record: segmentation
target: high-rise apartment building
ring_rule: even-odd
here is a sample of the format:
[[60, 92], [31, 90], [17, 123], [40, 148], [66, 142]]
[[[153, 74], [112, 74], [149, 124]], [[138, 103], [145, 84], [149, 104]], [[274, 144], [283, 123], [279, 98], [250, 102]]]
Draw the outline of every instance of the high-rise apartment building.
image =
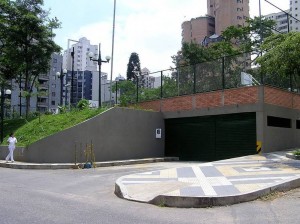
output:
[[215, 32], [215, 21], [214, 17], [209, 17], [205, 16], [207, 17], [201, 17], [193, 18], [189, 21], [186, 21], [182, 23], [182, 43], [185, 42], [190, 43], [192, 42], [200, 44], [206, 36], [210, 36], [214, 34]]
[[[92, 45], [86, 37], [83, 37], [78, 40], [74, 40], [70, 41], [76, 43], [72, 45], [64, 52], [63, 61], [63, 67], [68, 70], [65, 83], [69, 83], [71, 86], [72, 80], [72, 71], [73, 69], [73, 88], [66, 89], [64, 95], [67, 99], [66, 98], [66, 102], [70, 101], [70, 97], [72, 97], [73, 104], [77, 104], [82, 98], [87, 99], [92, 101], [98, 105], [99, 97], [99, 75], [98, 66], [96, 61], [91, 61], [89, 57], [89, 53], [93, 51], [94, 58], [98, 58], [99, 50], [98, 52], [99, 46], [97, 45]], [[109, 103], [110, 91], [110, 80], [107, 80], [107, 75], [105, 72], [101, 72], [101, 103]], [[72, 69], [72, 52], [74, 52], [74, 68]], [[114, 97], [113, 95], [111, 101], [114, 101]]]
[[299, 32], [300, 30], [300, 22], [297, 20], [300, 20], [300, 1], [298, 0], [290, 0], [290, 13], [293, 17], [297, 18], [295, 19], [291, 17], [289, 23], [290, 21], [290, 31], [294, 31]]
[[290, 8], [287, 10], [281, 11], [277, 13], [275, 13], [269, 14], [265, 16], [267, 18], [275, 21], [276, 23], [274, 33], [287, 33], [291, 31], [298, 32], [300, 31], [300, 1], [298, 0], [290, 0]]
[[[36, 111], [43, 112], [49, 111], [52, 112], [57, 112], [58, 105], [60, 104], [60, 79], [56, 76], [56, 72], [60, 72], [62, 64], [62, 55], [57, 53], [53, 53], [51, 57], [50, 63], [50, 67], [49, 71], [45, 74], [40, 74], [36, 79], [35, 85], [33, 86], [32, 93], [33, 93], [30, 99], [30, 105], [29, 109], [31, 113]], [[26, 106], [25, 97], [21, 94], [24, 90], [24, 80], [19, 78], [12, 80], [12, 84], [11, 105], [13, 113], [21, 115], [25, 114], [26, 110]]]
[[269, 14], [265, 16], [267, 19], [274, 20], [276, 22], [275, 26], [274, 33], [287, 33], [288, 31], [288, 25], [289, 27], [288, 20], [288, 13], [290, 13], [289, 10], [284, 11], [286, 12], [281, 12]]
[[222, 33], [227, 27], [232, 26], [245, 26], [247, 18], [249, 18], [249, 0], [207, 0], [207, 9], [208, 15], [214, 17], [215, 19], [215, 32], [217, 35], [221, 35]]
[[245, 26], [247, 18], [249, 18], [249, 0], [207, 0], [207, 9], [208, 15], [204, 17], [200, 17], [186, 21], [182, 23], [182, 42], [187, 42], [189, 43], [193, 41], [197, 43], [201, 44], [205, 37], [209, 37], [216, 33], [219, 37], [225, 29], [230, 26]]
[[[89, 40], [85, 37], [83, 37], [78, 40], [78, 42], [70, 46], [69, 45], [69, 49], [65, 50], [63, 57], [64, 63], [64, 68], [71, 71], [72, 69], [72, 59], [71, 55], [74, 49], [74, 71], [83, 71], [87, 70], [88, 67], [89, 69], [90, 70], [96, 70], [97, 62], [94, 62], [90, 60], [89, 55], [88, 57], [89, 52], [93, 52], [95, 58], [98, 58], [98, 45], [91, 45]], [[93, 69], [91, 69], [91, 67], [96, 67]]]

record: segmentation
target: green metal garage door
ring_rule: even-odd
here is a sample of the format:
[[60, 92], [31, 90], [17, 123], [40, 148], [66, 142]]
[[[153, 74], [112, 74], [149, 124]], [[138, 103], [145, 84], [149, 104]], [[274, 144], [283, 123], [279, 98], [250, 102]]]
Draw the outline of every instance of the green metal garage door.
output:
[[168, 119], [165, 120], [166, 134], [166, 143], [165, 152], [166, 156], [178, 156], [180, 160], [199, 161], [211, 161], [229, 158], [251, 154], [255, 154], [256, 150], [256, 122], [255, 113], [242, 113], [240, 114], [236, 114], [212, 116], [198, 117], [188, 118]]

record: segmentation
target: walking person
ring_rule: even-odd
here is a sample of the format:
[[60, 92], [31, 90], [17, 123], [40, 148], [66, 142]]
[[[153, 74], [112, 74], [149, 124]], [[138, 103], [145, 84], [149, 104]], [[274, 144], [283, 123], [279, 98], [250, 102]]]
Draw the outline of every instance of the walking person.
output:
[[14, 133], [11, 133], [10, 136], [7, 141], [9, 143], [8, 147], [9, 151], [9, 153], [6, 158], [6, 162], [10, 161], [9, 160], [10, 158], [11, 162], [14, 162], [13, 154], [16, 146], [17, 140], [15, 136], [14, 137]]

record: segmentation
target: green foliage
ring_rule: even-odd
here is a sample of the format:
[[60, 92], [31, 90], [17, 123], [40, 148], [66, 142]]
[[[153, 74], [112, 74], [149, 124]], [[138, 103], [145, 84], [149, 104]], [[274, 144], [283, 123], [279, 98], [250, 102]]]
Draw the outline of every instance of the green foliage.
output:
[[[180, 64], [187, 65], [193, 65], [204, 62], [215, 60], [224, 56], [237, 55], [246, 52], [255, 51], [259, 50], [261, 42], [261, 34], [263, 39], [271, 35], [272, 35], [272, 29], [275, 25], [274, 21], [264, 18], [256, 17], [253, 19], [247, 19], [247, 26], [241, 27], [231, 26], [227, 28], [222, 33], [222, 41], [210, 44], [208, 47], [205, 47], [193, 42], [191, 43], [183, 43], [182, 48], [182, 52], [178, 56], [181, 62]], [[173, 57], [173, 62], [176, 61], [176, 65], [178, 68], [178, 60], [174, 60], [174, 55]], [[236, 60], [232, 60], [232, 63], [236, 63]]]
[[68, 108], [65, 106], [58, 106], [59, 112], [60, 113], [66, 113]]
[[[118, 84], [118, 91], [120, 91], [120, 98], [119, 96], [120, 106], [124, 107], [129, 105], [130, 104], [136, 103], [136, 86], [133, 82], [128, 80], [123, 80], [125, 81], [119, 81]], [[116, 92], [116, 86], [115, 83], [112, 87], [112, 92]]]
[[292, 155], [299, 156], [300, 156], [300, 149], [297, 149], [292, 152], [294, 154]]
[[295, 84], [297, 89], [300, 90], [300, 53], [299, 55], [300, 49], [300, 32], [291, 32], [287, 34], [279, 34], [273, 35], [265, 39], [264, 43], [262, 44], [261, 49], [265, 53], [257, 59], [257, 63], [261, 65], [261, 69], [263, 73], [267, 74], [271, 74], [273, 76], [277, 76], [282, 78], [291, 76]]
[[133, 52], [134, 53], [131, 53], [128, 64], [127, 65], [127, 80], [132, 80], [132, 81], [136, 79], [136, 74], [135, 76], [134, 70], [135, 72], [139, 72], [140, 75], [141, 73], [141, 69], [140, 65], [141, 67], [139, 56], [137, 53]]
[[18, 0], [14, 1], [4, 0], [0, 1], [1, 6], [0, 27], [0, 37], [3, 44], [1, 48], [0, 61], [0, 77], [13, 78], [18, 74], [24, 79], [24, 91], [28, 93], [26, 96], [26, 113], [28, 114], [30, 106], [30, 99], [34, 84], [39, 74], [45, 74], [48, 72], [52, 53], [60, 51], [60, 47], [53, 41], [55, 34], [53, 30], [60, 27], [60, 24], [56, 17], [54, 20], [48, 17], [49, 13], [42, 8], [43, 4], [43, 0]]
[[[51, 135], [63, 130], [71, 127], [77, 124], [95, 116], [104, 111], [106, 109], [86, 109], [84, 110], [76, 111], [74, 110], [70, 112], [61, 114], [53, 115], [41, 115], [41, 119], [33, 119], [29, 121], [24, 119], [7, 120], [4, 124], [5, 136], [9, 134], [9, 132], [14, 132], [18, 140], [18, 146], [26, 146], [31, 144], [34, 142]], [[4, 142], [6, 142], [6, 138]]]
[[85, 99], [81, 99], [77, 104], [77, 108], [81, 110], [86, 109], [89, 107], [89, 101]]

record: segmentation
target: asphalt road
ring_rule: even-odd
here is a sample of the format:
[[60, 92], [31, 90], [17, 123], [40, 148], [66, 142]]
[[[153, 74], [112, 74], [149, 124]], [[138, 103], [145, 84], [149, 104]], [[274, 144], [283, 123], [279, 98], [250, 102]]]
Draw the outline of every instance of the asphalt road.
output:
[[225, 207], [219, 207], [200, 209], [190, 209], [158, 207], [153, 205], [133, 202], [118, 198], [114, 194], [114, 188], [115, 180], [119, 177], [133, 173], [180, 166], [176, 161], [175, 163], [160, 163], [91, 169], [79, 170], [18, 170], [14, 169], [0, 168], [0, 224], [13, 224], [20, 223], [25, 224], [29, 223], [50, 224], [56, 223], [67, 224], [85, 223], [118, 224], [118, 223], [127, 224], [141, 223], [142, 224], [153, 223], [157, 224], [161, 223], [165, 224], [172, 223], [184, 224], [195, 223], [265, 223], [300, 223], [300, 188], [275, 197], [271, 197], [266, 200], [258, 200], [251, 202], [243, 203]]

